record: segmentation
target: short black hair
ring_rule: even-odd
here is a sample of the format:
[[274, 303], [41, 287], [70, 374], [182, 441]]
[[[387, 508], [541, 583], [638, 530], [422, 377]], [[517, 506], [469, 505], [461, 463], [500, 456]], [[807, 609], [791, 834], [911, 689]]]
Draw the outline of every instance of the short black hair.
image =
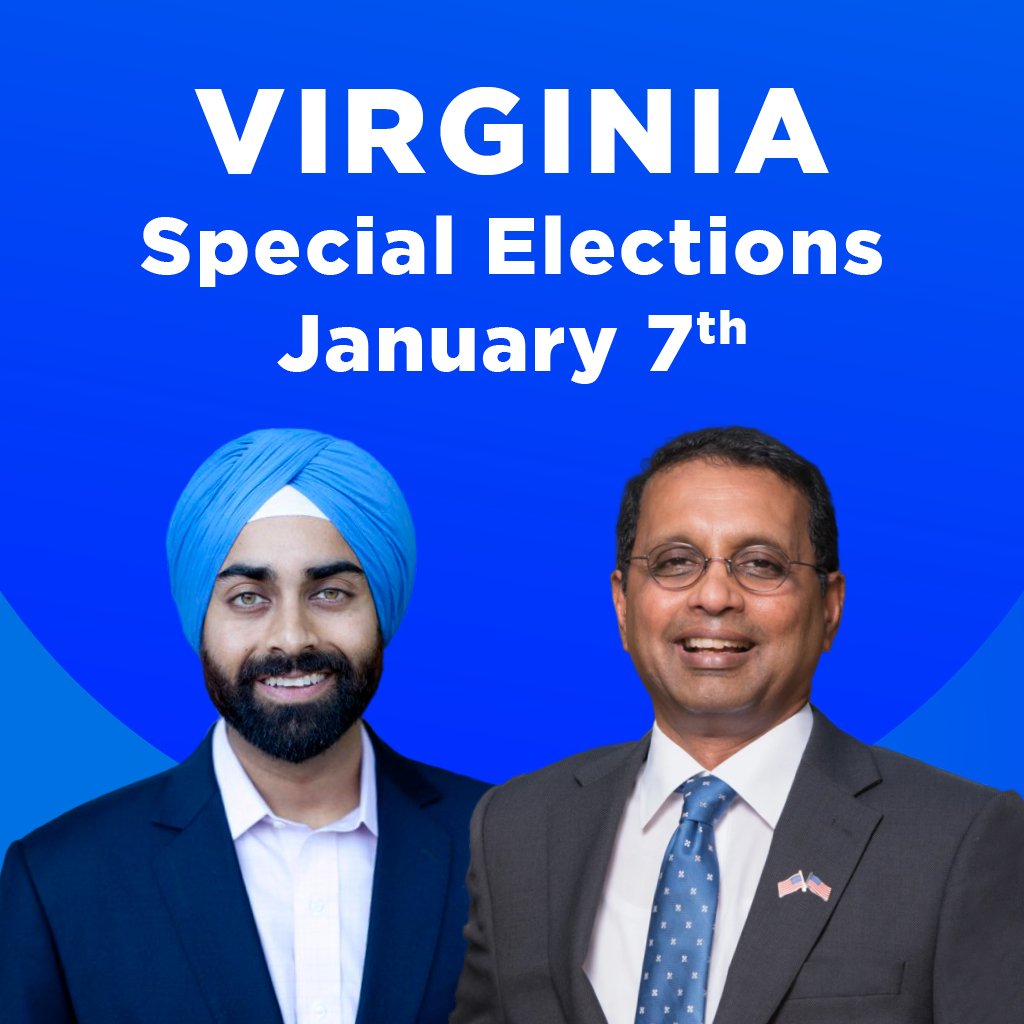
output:
[[729, 426], [707, 428], [683, 434], [658, 448], [646, 462], [643, 471], [626, 482], [617, 523], [617, 567], [625, 576], [636, 538], [642, 498], [647, 482], [656, 474], [678, 464], [696, 460], [746, 467], [767, 469], [795, 487], [808, 501], [810, 508], [808, 528], [818, 567], [827, 574], [839, 570], [838, 530], [832, 499], [824, 478], [817, 466], [771, 436], [750, 427]]

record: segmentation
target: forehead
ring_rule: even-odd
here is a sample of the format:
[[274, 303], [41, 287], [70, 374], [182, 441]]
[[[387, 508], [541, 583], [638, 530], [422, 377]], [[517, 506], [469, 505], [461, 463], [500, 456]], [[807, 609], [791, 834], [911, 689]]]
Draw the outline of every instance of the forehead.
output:
[[293, 567], [303, 569], [310, 566], [326, 564], [334, 561], [347, 560], [359, 565], [359, 559], [332, 523], [324, 520], [305, 516], [282, 516], [257, 520], [244, 526], [224, 560], [221, 569], [232, 563], [242, 563], [284, 570]]
[[699, 546], [726, 545], [766, 542], [781, 546], [791, 555], [810, 551], [808, 501], [797, 488], [767, 469], [693, 460], [661, 470], [649, 479], [642, 495], [637, 534], [637, 547], [643, 551], [663, 541], [682, 540]]

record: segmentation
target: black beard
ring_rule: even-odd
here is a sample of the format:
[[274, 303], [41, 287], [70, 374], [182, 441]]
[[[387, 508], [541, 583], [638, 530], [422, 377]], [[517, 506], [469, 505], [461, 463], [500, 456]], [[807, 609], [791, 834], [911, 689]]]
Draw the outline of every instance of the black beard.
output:
[[[327, 750], [362, 716], [377, 689], [383, 665], [383, 642], [378, 636], [376, 648], [366, 661], [355, 666], [342, 652], [309, 651], [294, 657], [275, 655], [246, 658], [234, 682], [219, 668], [204, 647], [200, 653], [207, 690], [216, 708], [228, 723], [248, 742], [271, 757], [299, 764]], [[256, 693], [257, 679], [296, 673], [306, 674], [324, 672], [334, 675], [327, 691], [315, 700], [292, 704], [271, 705], [261, 700]]]

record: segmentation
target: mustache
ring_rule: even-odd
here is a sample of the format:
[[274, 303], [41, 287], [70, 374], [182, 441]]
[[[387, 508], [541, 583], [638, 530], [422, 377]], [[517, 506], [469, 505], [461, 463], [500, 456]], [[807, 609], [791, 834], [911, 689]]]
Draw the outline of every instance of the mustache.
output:
[[278, 654], [251, 656], [244, 661], [238, 672], [237, 682], [241, 687], [253, 688], [259, 679], [274, 676], [281, 676], [295, 673], [306, 674], [323, 672], [335, 674], [339, 682], [344, 682], [353, 678], [354, 672], [352, 663], [342, 652], [330, 652], [318, 650], [309, 650], [293, 656]]

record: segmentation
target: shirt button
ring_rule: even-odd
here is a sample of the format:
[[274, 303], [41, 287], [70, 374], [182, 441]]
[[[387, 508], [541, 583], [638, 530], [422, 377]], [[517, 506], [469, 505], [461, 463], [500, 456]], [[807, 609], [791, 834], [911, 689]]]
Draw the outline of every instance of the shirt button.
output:
[[324, 900], [316, 899], [311, 902], [310, 906], [311, 912], [315, 915], [319, 915], [323, 914], [326, 908]]
[[278, 820], [273, 820], [273, 827], [276, 829], [283, 829], [285, 826], [285, 822]]
[[322, 1018], [326, 1016], [327, 1012], [327, 1006], [322, 1002], [314, 1002], [311, 1007], [313, 1015], [317, 1018]]

